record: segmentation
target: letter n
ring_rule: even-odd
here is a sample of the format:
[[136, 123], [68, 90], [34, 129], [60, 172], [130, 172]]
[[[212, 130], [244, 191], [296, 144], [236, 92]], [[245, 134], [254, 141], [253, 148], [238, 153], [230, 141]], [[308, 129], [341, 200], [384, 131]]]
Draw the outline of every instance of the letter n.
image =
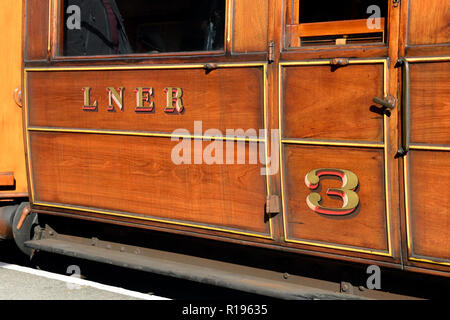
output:
[[119, 109], [123, 111], [123, 93], [124, 89], [123, 87], [119, 87], [118, 89], [119, 93], [115, 88], [111, 87], [107, 87], [107, 91], [109, 95], [109, 100], [108, 111], [113, 112], [115, 112], [114, 103], [119, 107]]

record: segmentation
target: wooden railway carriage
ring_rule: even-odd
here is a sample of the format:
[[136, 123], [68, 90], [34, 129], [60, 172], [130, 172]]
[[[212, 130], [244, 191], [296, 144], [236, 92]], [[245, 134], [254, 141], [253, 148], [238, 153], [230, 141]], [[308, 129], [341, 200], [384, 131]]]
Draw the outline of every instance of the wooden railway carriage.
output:
[[[450, 64], [449, 13], [450, 1], [425, 0], [317, 1], [299, 0], [135, 1], [28, 0], [1, 6], [24, 12], [22, 108], [30, 209], [17, 212], [22, 223], [39, 217], [40, 225], [24, 247], [80, 256], [105, 261], [125, 261], [128, 248], [124, 230], [146, 230], [141, 250], [153, 232], [208, 239], [212, 243], [228, 242], [254, 249], [262, 248], [448, 276], [450, 261]], [[16, 142], [4, 144], [0, 171], [15, 172], [17, 191], [22, 193], [24, 169], [13, 167], [24, 158], [8, 149], [22, 142], [7, 135]], [[108, 244], [95, 241], [109, 228], [119, 228]], [[19, 124], [3, 125], [1, 133], [15, 131]], [[59, 230], [51, 223], [56, 217], [66, 217]], [[5, 105], [8, 111], [0, 110], [11, 119], [14, 106]], [[17, 53], [17, 33], [11, 50]], [[107, 245], [116, 256], [105, 254]]]

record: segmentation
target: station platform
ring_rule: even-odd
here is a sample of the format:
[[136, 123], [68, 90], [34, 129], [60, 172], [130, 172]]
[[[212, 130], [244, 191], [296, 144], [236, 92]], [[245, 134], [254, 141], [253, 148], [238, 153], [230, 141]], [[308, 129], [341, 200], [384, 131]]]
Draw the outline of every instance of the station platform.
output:
[[6, 263], [0, 262], [0, 300], [170, 300], [163, 297], [132, 291], [121, 288], [105, 285], [73, 276], [67, 276]]

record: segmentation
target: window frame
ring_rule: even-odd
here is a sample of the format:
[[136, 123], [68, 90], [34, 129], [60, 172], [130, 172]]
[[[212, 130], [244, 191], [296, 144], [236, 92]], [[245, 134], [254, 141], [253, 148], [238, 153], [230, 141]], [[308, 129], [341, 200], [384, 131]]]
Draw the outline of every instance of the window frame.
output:
[[[326, 34], [321, 30], [331, 27], [335, 27], [340, 25], [350, 34], [359, 34], [353, 30], [362, 30], [361, 25], [367, 19], [361, 19], [334, 21], [329, 21], [309, 23], [299, 23], [300, 0], [284, 0], [285, 11], [284, 20], [284, 37], [283, 50], [288, 51], [299, 51], [341, 49], [346, 49], [365, 48], [369, 47], [380, 48], [388, 46], [390, 24], [389, 19], [390, 10], [389, 1], [385, 0], [387, 3], [387, 8], [386, 17], [381, 18], [383, 38], [383, 42], [370, 42], [335, 44], [317, 44], [301, 46], [300, 41], [301, 32], [305, 31], [309, 33], [305, 36], [314, 36], [315, 31], [318, 36], [335, 35], [342, 34], [346, 32], [333, 32]], [[378, 33], [382, 31], [372, 31], [366, 33]]]
[[203, 51], [189, 51], [153, 53], [139, 53], [121, 54], [99, 55], [95, 55], [67, 56], [63, 55], [64, 31], [65, 23], [64, 18], [64, 0], [49, 0], [49, 50], [51, 59], [56, 62], [69, 61], [97, 61], [120, 60], [129, 60], [156, 59], [171, 58], [178, 59], [185, 58], [208, 57], [214, 57], [225, 56], [231, 52], [232, 22], [232, 14], [233, 0], [225, 0], [224, 48], [220, 50]]

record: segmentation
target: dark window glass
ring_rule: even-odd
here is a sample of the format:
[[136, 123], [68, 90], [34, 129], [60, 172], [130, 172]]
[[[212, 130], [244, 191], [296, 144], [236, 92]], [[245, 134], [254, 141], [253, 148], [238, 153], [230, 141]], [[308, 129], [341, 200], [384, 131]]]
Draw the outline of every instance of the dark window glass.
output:
[[366, 9], [373, 5], [377, 5], [381, 11], [381, 17], [386, 17], [388, 0], [342, 0], [338, 1], [334, 0], [300, 0], [299, 7], [299, 23], [305, 23], [348, 20], [365, 19], [369, 16]]
[[[225, 5], [225, 0], [64, 0], [64, 26], [62, 52], [64, 56], [105, 55], [141, 53], [154, 53], [223, 50], [224, 45]], [[79, 11], [80, 22], [77, 26], [77, 10]]]
[[386, 0], [314, 0], [291, 0], [291, 15], [290, 20], [293, 25], [299, 26], [291, 29], [289, 36], [289, 46], [293, 47], [306, 46], [329, 45], [340, 45], [374, 43], [380, 43], [384, 42], [386, 38], [388, 1]]

